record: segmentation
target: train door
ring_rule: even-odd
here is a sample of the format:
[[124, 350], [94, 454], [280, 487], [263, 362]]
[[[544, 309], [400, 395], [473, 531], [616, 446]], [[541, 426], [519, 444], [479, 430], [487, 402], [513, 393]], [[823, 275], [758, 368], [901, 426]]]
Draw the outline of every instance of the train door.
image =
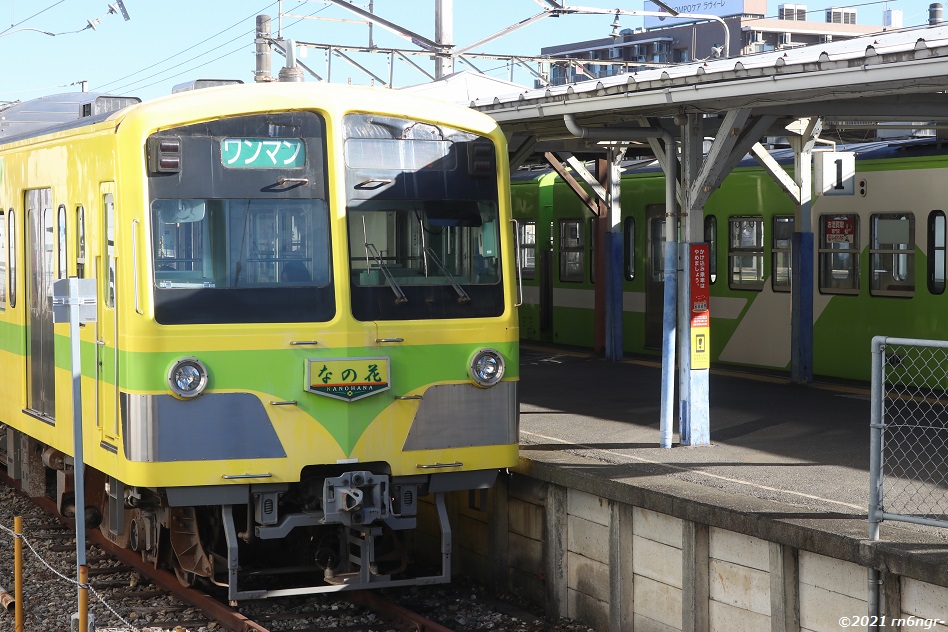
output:
[[664, 254], [665, 232], [665, 207], [661, 205], [651, 205], [646, 208], [647, 236], [646, 261], [646, 311], [644, 344], [646, 348], [661, 348], [662, 343], [664, 294]]
[[27, 408], [36, 416], [51, 421], [55, 416], [55, 357], [52, 306], [52, 284], [55, 277], [53, 214], [51, 199], [51, 189], [28, 190], [25, 194], [26, 220], [26, 276], [28, 284], [27, 329]]
[[114, 240], [116, 231], [113, 183], [102, 183], [100, 189], [97, 236], [95, 273], [97, 278], [96, 366], [97, 394], [96, 401], [97, 423], [104, 442], [114, 445], [119, 436], [118, 393], [118, 346], [116, 308], [116, 253]]

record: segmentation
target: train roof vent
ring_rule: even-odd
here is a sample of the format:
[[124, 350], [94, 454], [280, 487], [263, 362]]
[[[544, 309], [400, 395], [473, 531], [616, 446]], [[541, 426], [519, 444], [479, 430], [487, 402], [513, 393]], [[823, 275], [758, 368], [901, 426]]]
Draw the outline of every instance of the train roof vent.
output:
[[109, 114], [140, 102], [139, 98], [104, 95], [100, 93], [81, 92], [51, 95], [23, 102], [15, 103], [0, 111], [0, 141], [23, 135], [33, 135], [47, 129], [65, 126], [88, 117], [103, 117]]
[[175, 85], [172, 90], [172, 93], [176, 93], [195, 90], [205, 88], [226, 85], [232, 85], [243, 84], [243, 80], [225, 79], [199, 79]]

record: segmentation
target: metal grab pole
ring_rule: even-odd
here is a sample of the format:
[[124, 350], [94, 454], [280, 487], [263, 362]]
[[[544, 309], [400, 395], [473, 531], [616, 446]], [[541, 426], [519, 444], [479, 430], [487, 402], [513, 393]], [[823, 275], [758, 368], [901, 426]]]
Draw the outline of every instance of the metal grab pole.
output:
[[22, 517], [17, 515], [14, 519], [15, 553], [14, 572], [15, 576], [14, 580], [15, 584], [14, 588], [16, 605], [15, 608], [15, 632], [23, 632], [23, 614], [22, 610], [23, 598], [22, 554]]

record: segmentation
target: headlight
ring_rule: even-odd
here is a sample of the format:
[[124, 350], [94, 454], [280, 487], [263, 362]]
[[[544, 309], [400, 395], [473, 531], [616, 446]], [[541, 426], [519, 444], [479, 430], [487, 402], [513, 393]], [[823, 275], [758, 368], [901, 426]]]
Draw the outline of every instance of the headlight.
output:
[[493, 386], [501, 380], [505, 371], [505, 362], [502, 354], [494, 349], [489, 348], [478, 351], [473, 357], [470, 364], [469, 371], [471, 378], [478, 386], [485, 387]]
[[207, 386], [208, 378], [208, 372], [204, 364], [196, 358], [188, 357], [176, 361], [169, 370], [168, 377], [169, 386], [176, 397], [184, 399], [191, 399], [201, 394]]

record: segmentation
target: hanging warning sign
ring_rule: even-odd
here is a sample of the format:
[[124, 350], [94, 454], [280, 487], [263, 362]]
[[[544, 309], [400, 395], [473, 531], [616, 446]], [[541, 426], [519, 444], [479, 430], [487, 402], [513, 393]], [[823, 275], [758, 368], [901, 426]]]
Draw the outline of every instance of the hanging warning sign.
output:
[[708, 244], [692, 244], [690, 248], [691, 260], [691, 312], [690, 316], [691, 326], [691, 369], [710, 369], [710, 313], [709, 309], [710, 299], [709, 281], [710, 273], [710, 248]]

